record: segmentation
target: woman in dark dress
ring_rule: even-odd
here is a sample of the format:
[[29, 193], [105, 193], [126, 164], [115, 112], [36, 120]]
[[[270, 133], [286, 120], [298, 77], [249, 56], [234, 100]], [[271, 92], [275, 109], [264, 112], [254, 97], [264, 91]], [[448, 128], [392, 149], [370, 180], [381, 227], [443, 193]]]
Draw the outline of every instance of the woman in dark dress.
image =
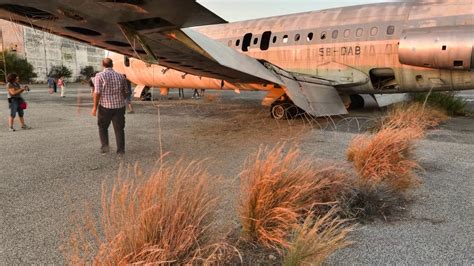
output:
[[28, 86], [21, 87], [19, 83], [19, 77], [16, 73], [12, 73], [7, 76], [7, 82], [8, 99], [10, 112], [9, 121], [9, 130], [13, 132], [15, 130], [13, 126], [16, 115], [18, 113], [19, 118], [22, 129], [30, 129], [30, 127], [25, 124], [23, 116], [24, 116], [24, 111], [22, 107], [25, 103], [25, 102], [21, 95], [24, 92], [29, 90]]

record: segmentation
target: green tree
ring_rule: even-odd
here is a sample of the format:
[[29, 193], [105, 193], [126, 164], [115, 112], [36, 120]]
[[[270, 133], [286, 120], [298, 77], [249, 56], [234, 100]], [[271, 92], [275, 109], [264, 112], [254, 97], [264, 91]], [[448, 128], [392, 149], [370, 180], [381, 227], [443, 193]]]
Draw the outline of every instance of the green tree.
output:
[[65, 66], [52, 66], [50, 70], [48, 76], [51, 77], [55, 78], [57, 79], [61, 77], [70, 78], [72, 75], [72, 71], [68, 68]]
[[80, 74], [85, 78], [83, 79], [87, 80], [92, 76], [95, 71], [94, 67], [92, 66], [86, 66], [81, 69]]
[[[34, 71], [34, 68], [27, 60], [20, 57], [14, 52], [4, 51], [0, 56], [0, 81], [5, 81], [5, 75], [8, 75], [10, 73], [15, 73], [19, 75], [22, 82], [28, 83], [33, 79], [37, 77], [37, 75]], [[5, 65], [6, 63], [7, 74], [4, 73]], [[4, 58], [3, 56], [4, 53]]]

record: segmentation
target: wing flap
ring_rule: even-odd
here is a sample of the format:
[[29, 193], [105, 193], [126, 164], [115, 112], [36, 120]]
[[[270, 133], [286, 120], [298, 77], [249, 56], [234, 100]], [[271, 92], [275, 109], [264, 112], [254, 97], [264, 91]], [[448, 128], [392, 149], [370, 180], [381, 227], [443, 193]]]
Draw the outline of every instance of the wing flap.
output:
[[280, 77], [284, 84], [284, 89], [286, 93], [293, 102], [296, 105], [308, 113], [316, 117], [336, 115], [343, 115], [348, 113], [343, 101], [335, 87], [333, 86], [331, 81], [326, 80], [304, 75], [303, 74], [291, 73], [279, 68], [272, 66], [273, 71]]

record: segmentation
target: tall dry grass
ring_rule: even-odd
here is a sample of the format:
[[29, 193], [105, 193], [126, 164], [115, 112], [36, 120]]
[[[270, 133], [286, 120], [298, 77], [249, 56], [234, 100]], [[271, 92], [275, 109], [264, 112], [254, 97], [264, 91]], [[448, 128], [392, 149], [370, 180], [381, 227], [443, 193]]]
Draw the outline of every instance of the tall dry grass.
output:
[[296, 227], [293, 238], [283, 260], [283, 265], [288, 266], [311, 265], [320, 265], [333, 253], [337, 250], [345, 247], [351, 244], [347, 239], [348, 234], [352, 231], [354, 226], [349, 224], [347, 220], [340, 219], [336, 215], [337, 211], [336, 209], [332, 209], [323, 216], [317, 217], [312, 214], [307, 216], [303, 223]]
[[217, 263], [221, 261], [227, 248], [223, 245], [210, 241], [209, 236], [217, 198], [210, 189], [211, 178], [201, 163], [193, 162], [186, 166], [181, 162], [173, 166], [163, 166], [142, 182], [135, 182], [135, 178], [122, 178], [118, 177], [110, 190], [104, 184], [102, 194], [102, 219], [97, 219], [92, 215], [88, 217], [85, 224], [73, 233], [71, 240], [69, 259], [71, 264], [118, 265], [135, 264], [176, 264]]
[[389, 109], [388, 114], [386, 118], [382, 120], [382, 124], [381, 129], [386, 129], [390, 128], [395, 129], [416, 129], [425, 130], [436, 127], [441, 123], [449, 119], [449, 117], [440, 109], [433, 107], [425, 106], [421, 103], [417, 102], [411, 102], [409, 103], [403, 103], [395, 105]]
[[450, 115], [466, 115], [466, 107], [468, 102], [461, 97], [457, 97], [456, 92], [432, 92], [430, 93], [416, 93], [414, 96], [414, 100], [418, 102], [425, 103], [436, 108], [441, 109]]
[[243, 228], [243, 236], [250, 241], [269, 248], [279, 249], [289, 247], [288, 236], [304, 214], [315, 209], [314, 206], [335, 203], [337, 195], [346, 188], [347, 174], [334, 166], [321, 166], [303, 157], [297, 148], [291, 147], [285, 152], [286, 144], [281, 144], [272, 149], [260, 149], [256, 154], [249, 157], [241, 174], [241, 188], [240, 215]]
[[353, 162], [359, 177], [362, 181], [374, 183], [385, 183], [399, 191], [404, 191], [414, 187], [420, 183], [413, 171], [420, 166], [413, 157], [413, 153], [414, 141], [423, 135], [423, 130], [417, 127], [415, 128], [404, 128], [400, 129], [388, 128], [383, 129], [374, 135], [370, 135], [358, 136], [354, 138], [347, 151], [348, 160]]

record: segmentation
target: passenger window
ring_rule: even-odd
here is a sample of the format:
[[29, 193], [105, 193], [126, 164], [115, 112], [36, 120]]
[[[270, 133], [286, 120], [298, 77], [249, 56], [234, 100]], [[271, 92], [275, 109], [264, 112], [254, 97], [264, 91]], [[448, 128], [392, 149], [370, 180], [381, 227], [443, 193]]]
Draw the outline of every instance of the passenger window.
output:
[[363, 34], [363, 29], [362, 28], [358, 28], [356, 32], [356, 37], [361, 37]]
[[237, 47], [240, 46], [240, 39], [236, 40], [236, 43], [235, 44]]
[[296, 34], [295, 37], [295, 42], [298, 42], [299, 41], [301, 37], [300, 34]]
[[387, 35], [393, 35], [395, 31], [395, 26], [391, 25], [389, 27], [388, 25], [387, 31]]
[[378, 28], [376, 27], [372, 27], [370, 33], [371, 36], [376, 36], [378, 33]]
[[245, 34], [242, 44], [242, 51], [247, 52], [248, 50], [248, 48], [251, 44], [252, 37], [252, 33], [249, 33]]
[[257, 45], [258, 44], [258, 40], [260, 39], [256, 38], [255, 38], [253, 42], [254, 45]]
[[288, 43], [288, 38], [289, 40], [288, 35], [284, 35], [283, 39], [283, 43]]
[[267, 31], [262, 34], [262, 37], [260, 45], [260, 49], [264, 51], [269, 49], [270, 44], [270, 40], [272, 33], [271, 31]]
[[273, 43], [276, 43], [277, 41], [277, 36], [274, 36], [273, 39]]
[[347, 38], [349, 37], [351, 33], [350, 29], [346, 29], [344, 32], [344, 37]]
[[326, 38], [326, 32], [322, 32], [320, 38], [321, 40], [325, 40]]
[[337, 39], [338, 37], [338, 30], [334, 30], [332, 33], [332, 37], [333, 39]]
[[312, 40], [314, 36], [314, 35], [312, 32], [307, 35], [307, 40], [308, 42], [312, 41]]
[[228, 43], [229, 48], [231, 45], [232, 47], [232, 42], [233, 44], [232, 40], [229, 40]]

